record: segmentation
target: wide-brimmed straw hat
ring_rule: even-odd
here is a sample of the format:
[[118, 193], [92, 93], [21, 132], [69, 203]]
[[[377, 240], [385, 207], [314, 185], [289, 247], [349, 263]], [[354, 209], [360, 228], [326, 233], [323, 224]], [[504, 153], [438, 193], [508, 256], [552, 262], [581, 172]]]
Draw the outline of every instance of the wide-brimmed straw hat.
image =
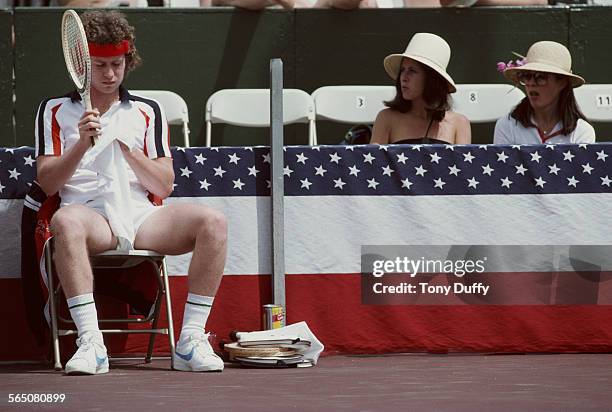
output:
[[566, 47], [559, 43], [551, 41], [540, 41], [533, 44], [529, 49], [526, 56], [527, 63], [521, 66], [509, 68], [504, 71], [504, 76], [515, 84], [518, 84], [517, 76], [520, 71], [534, 71], [559, 74], [564, 75], [569, 77], [573, 88], [583, 85], [586, 81], [582, 77], [572, 73], [571, 67], [572, 63], [572, 59], [570, 53]]
[[387, 73], [392, 79], [397, 80], [401, 64], [403, 58], [410, 58], [419, 62], [431, 68], [443, 77], [448, 83], [450, 93], [454, 93], [456, 89], [454, 81], [446, 71], [450, 58], [451, 52], [450, 47], [444, 39], [434, 34], [428, 33], [416, 33], [411, 39], [404, 53], [400, 54], [391, 54], [384, 59], [384, 67]]

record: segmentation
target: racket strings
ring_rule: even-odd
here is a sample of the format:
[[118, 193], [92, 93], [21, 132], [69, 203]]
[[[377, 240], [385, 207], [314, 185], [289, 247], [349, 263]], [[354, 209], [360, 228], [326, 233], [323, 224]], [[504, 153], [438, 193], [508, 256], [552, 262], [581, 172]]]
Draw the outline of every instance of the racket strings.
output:
[[73, 19], [69, 19], [66, 23], [65, 31], [66, 39], [66, 43], [69, 53], [69, 69], [72, 73], [75, 81], [79, 89], [83, 88], [87, 71], [85, 52], [85, 47], [87, 47], [83, 42], [78, 24]]

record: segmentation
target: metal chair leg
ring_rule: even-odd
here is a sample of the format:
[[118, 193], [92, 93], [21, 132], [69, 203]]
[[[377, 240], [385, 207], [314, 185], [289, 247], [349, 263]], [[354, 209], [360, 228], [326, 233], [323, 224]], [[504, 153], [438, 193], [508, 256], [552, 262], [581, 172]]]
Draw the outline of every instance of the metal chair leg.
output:
[[[155, 266], [156, 275], [158, 283], [158, 291], [157, 296], [155, 302], [153, 319], [151, 324], [152, 329], [157, 329], [157, 327], [161, 310], [162, 295], [165, 293], [164, 290], [165, 289], [162, 277], [162, 263], [150, 262]], [[156, 333], [150, 334], [148, 349], [145, 359], [145, 363], [151, 363], [152, 356], [156, 337]]]
[[173, 363], [175, 351], [175, 340], [173, 324], [172, 307], [170, 292], [169, 282], [167, 273], [166, 259], [164, 258], [162, 262], [162, 268], [163, 274], [162, 274], [164, 285], [164, 289], [166, 300], [166, 307], [168, 326], [168, 333], [169, 343], [171, 355], [171, 367], [173, 370]]
[[56, 292], [55, 289], [53, 275], [53, 269], [51, 240], [46, 244], [45, 251], [45, 261], [47, 276], [48, 289], [49, 293], [50, 311], [53, 350], [54, 356], [54, 366], [55, 370], [62, 370], [63, 368], [61, 362], [59, 344], [57, 310]]

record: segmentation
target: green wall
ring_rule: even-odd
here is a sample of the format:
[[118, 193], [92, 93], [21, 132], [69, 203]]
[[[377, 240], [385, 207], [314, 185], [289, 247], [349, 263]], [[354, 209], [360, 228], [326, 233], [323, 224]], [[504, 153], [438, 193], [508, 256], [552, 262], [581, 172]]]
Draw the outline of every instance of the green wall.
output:
[[[403, 51], [414, 32], [425, 31], [438, 33], [449, 42], [453, 51], [449, 71], [457, 83], [501, 83], [506, 80], [496, 71], [496, 61], [513, 59], [512, 51], [525, 53], [530, 44], [538, 40], [556, 40], [569, 46], [575, 61], [575, 71], [594, 83], [612, 83], [612, 74], [607, 63], [612, 57], [607, 51], [612, 34], [612, 27], [606, 23], [612, 19], [612, 8], [532, 8], [394, 9], [345, 11], [304, 9], [288, 12], [280, 10], [253, 12], [222, 8], [210, 9], [166, 9], [156, 8], [123, 10], [136, 28], [137, 44], [145, 64], [129, 75], [126, 84], [131, 89], [170, 89], [184, 96], [190, 109], [192, 145], [204, 145], [203, 127], [205, 100], [215, 91], [222, 88], [266, 88], [269, 84], [269, 58], [280, 57], [284, 61], [284, 87], [296, 87], [311, 92], [320, 86], [336, 84], [391, 84], [382, 67], [382, 60], [387, 54]], [[43, 97], [63, 94], [70, 89], [60, 46], [59, 26], [63, 9], [16, 8], [14, 12], [16, 43], [15, 49], [17, 145], [33, 145], [33, 124], [37, 104]], [[267, 144], [268, 131], [217, 125], [213, 127], [213, 144]], [[318, 133], [321, 144], [339, 142], [349, 126], [318, 122]], [[286, 127], [286, 144], [306, 143], [306, 125]], [[491, 142], [493, 124], [473, 126], [474, 142]], [[10, 136], [9, 106], [3, 103], [0, 109], [0, 129], [2, 137]], [[6, 99], [10, 77], [4, 73], [11, 64], [0, 61], [0, 99]], [[599, 140], [612, 140], [612, 126], [596, 124]], [[6, 32], [11, 15], [0, 13], [0, 34]], [[172, 129], [172, 144], [181, 144], [180, 130]], [[0, 35], [0, 51], [9, 47], [4, 35]]]
[[10, 10], [0, 10], [0, 147], [8, 147], [15, 146], [15, 139], [13, 131], [12, 119], [13, 109], [13, 82], [12, 78], [13, 56], [11, 44], [11, 35], [12, 15]]

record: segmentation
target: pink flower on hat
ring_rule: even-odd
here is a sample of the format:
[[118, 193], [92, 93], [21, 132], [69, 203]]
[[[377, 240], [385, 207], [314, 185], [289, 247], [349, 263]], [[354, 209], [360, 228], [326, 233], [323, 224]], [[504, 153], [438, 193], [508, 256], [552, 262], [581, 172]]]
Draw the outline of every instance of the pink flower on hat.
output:
[[498, 62], [497, 65], [497, 71], [501, 73], [508, 69], [519, 67], [527, 63], [527, 59], [517, 53], [513, 52], [516, 56], [521, 57], [515, 61], [511, 60], [506, 63], [504, 62]]

